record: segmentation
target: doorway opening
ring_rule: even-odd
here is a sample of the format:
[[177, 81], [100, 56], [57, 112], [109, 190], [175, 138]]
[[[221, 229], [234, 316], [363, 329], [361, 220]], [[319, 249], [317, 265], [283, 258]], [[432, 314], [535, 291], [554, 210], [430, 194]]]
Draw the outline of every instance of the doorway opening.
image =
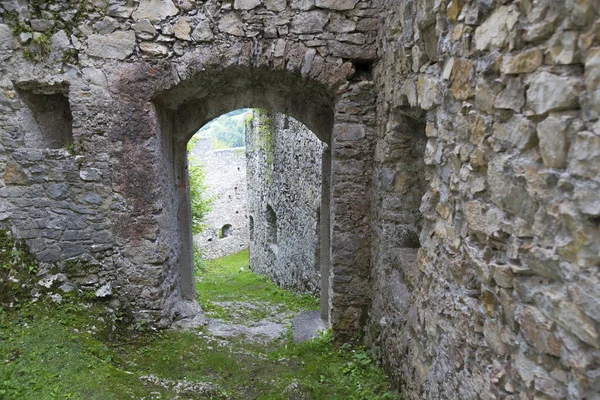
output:
[[[190, 191], [190, 201], [193, 216], [195, 206], [210, 199], [210, 206], [200, 230], [194, 234], [195, 255], [202, 254], [205, 259], [214, 259], [250, 249], [249, 268], [255, 272], [268, 277], [281, 288], [319, 295], [328, 276], [322, 276], [320, 253], [322, 231], [320, 215], [323, 191], [323, 159], [327, 146], [304, 125], [290, 116], [263, 109], [243, 109], [233, 111], [214, 119], [199, 130], [187, 146], [190, 181], [191, 188], [200, 164], [205, 193]], [[196, 200], [193, 195], [204, 197]]]

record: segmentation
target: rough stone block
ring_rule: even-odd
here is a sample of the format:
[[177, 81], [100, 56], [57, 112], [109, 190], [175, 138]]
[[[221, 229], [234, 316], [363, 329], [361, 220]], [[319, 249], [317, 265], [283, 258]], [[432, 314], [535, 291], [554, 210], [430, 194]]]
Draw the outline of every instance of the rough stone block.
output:
[[350, 10], [354, 9], [359, 0], [316, 0], [316, 6], [320, 8], [335, 10]]
[[[567, 132], [569, 118], [556, 114], [552, 114], [537, 126], [537, 135], [539, 139], [539, 144], [544, 165], [549, 168], [566, 168], [567, 154], [569, 148], [569, 144]], [[599, 148], [599, 158], [600, 156], [600, 146]]]
[[159, 22], [167, 18], [178, 14], [179, 10], [171, 0], [140, 0], [138, 8], [134, 11], [132, 16], [136, 20], [147, 19], [153, 22]]
[[478, 50], [482, 50], [499, 48], [504, 46], [510, 32], [517, 22], [519, 16], [519, 12], [515, 6], [503, 6], [495, 10], [493, 14], [480, 26], [475, 30], [475, 45]]
[[545, 72], [540, 72], [533, 75], [528, 79], [529, 87], [527, 91], [527, 105], [537, 114], [543, 114], [550, 111], [573, 109], [579, 107], [579, 96], [582, 90], [582, 85], [579, 78], [571, 76], [561, 76]]
[[135, 33], [132, 31], [118, 31], [108, 35], [91, 35], [88, 39], [88, 46], [87, 53], [92, 56], [102, 58], [123, 60], [133, 53], [136, 44]]
[[541, 50], [537, 48], [533, 48], [514, 55], [509, 55], [503, 58], [501, 68], [501, 72], [505, 74], [516, 74], [529, 73], [533, 72], [542, 65], [543, 59], [543, 55]]

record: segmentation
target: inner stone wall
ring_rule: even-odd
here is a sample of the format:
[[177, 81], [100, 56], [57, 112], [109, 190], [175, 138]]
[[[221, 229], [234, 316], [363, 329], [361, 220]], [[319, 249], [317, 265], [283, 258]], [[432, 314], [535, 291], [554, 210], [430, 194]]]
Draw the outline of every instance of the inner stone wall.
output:
[[213, 259], [236, 253], [249, 248], [249, 222], [247, 200], [246, 160], [245, 147], [213, 150], [212, 138], [200, 138], [196, 143], [191, 152], [191, 156], [197, 161], [202, 163], [203, 169], [206, 174], [204, 182], [207, 186], [206, 196], [212, 198], [211, 209], [206, 216], [204, 231], [194, 237], [195, 244], [202, 250], [205, 259]]
[[263, 110], [254, 110], [252, 122], [248, 124], [246, 132], [248, 175], [248, 208], [252, 222], [250, 248], [250, 267], [253, 271], [268, 276], [281, 286], [293, 290], [319, 294], [321, 286], [320, 259], [319, 220], [321, 201], [321, 163], [325, 145], [310, 131], [304, 125], [290, 117]]
[[[411, 398], [510, 399], [596, 399], [600, 391], [599, 370], [600, 274], [600, 126], [599, 122], [600, 24], [597, 1], [403, 1], [385, 1], [380, 38], [380, 60], [374, 72], [381, 101], [378, 105], [379, 135], [376, 156], [373, 229], [372, 283], [374, 290], [367, 335], [394, 379]], [[406, 230], [419, 234], [419, 249], [405, 245]], [[419, 161], [413, 154], [425, 154]]]

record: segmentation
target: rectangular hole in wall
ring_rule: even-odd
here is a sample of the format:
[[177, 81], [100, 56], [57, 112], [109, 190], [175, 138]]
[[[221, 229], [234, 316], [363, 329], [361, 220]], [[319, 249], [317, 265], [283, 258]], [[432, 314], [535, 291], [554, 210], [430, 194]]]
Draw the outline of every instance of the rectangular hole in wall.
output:
[[27, 106], [23, 116], [23, 125], [25, 146], [29, 148], [44, 148], [53, 149], [62, 148], [72, 141], [72, 115], [68, 98], [68, 86], [63, 84], [59, 85], [44, 85], [32, 83], [18, 85], [17, 90], [20, 97]]

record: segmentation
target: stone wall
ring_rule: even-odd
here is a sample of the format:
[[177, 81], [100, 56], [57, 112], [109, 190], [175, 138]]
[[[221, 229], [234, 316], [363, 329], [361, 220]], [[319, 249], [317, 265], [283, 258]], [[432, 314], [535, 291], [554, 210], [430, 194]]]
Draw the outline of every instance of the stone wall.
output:
[[249, 222], [247, 200], [246, 157], [244, 147], [216, 150], [212, 149], [212, 138], [200, 138], [191, 152], [191, 156], [196, 160], [202, 163], [206, 175], [204, 181], [208, 188], [207, 195], [213, 199], [211, 209], [206, 218], [206, 227], [204, 231], [194, 237], [195, 243], [201, 248], [206, 259], [212, 259], [239, 252], [249, 247]]
[[378, 106], [379, 130], [375, 174], [372, 276], [374, 293], [367, 333], [371, 344], [377, 348], [390, 374], [411, 398], [598, 399], [600, 303], [600, 126], [599, 122], [600, 24], [597, 1], [384, 1], [384, 19], [379, 39], [381, 59], [374, 72], [381, 101]]
[[320, 262], [319, 217], [321, 202], [321, 162], [324, 144], [300, 122], [281, 114], [275, 114], [265, 110], [254, 110], [252, 122], [248, 124], [246, 134], [248, 170], [248, 207], [251, 220], [250, 243], [250, 268], [255, 272], [266, 275], [281, 286], [289, 289], [319, 294], [321, 286]]
[[320, 220], [321, 268], [324, 273], [323, 309], [338, 339], [351, 339], [367, 325], [366, 336], [393, 378], [411, 398], [597, 398], [599, 387], [600, 146], [599, 136], [600, 24], [596, 0], [380, 0], [376, 4], [362, 0], [237, 0], [232, 2], [151, 0], [32, 2], [9, 0], [0, 4], [0, 218], [42, 261], [41, 274], [59, 269], [62, 279], [78, 280], [83, 289], [111, 288], [113, 303], [130, 311], [135, 319], [166, 327], [189, 316], [193, 325], [203, 321], [195, 300], [185, 144], [197, 130], [213, 118], [239, 108], [260, 107], [286, 113], [303, 123], [329, 147], [323, 154], [323, 193]]
[[[113, 298], [137, 320], [165, 327], [186, 317], [191, 325], [203, 322], [195, 297], [192, 261], [192, 244], [185, 144], [198, 129], [212, 119], [238, 108], [261, 107], [284, 112], [304, 122], [323, 142], [340, 144], [332, 148], [332, 159], [356, 162], [351, 173], [340, 175], [332, 186], [338, 189], [332, 197], [332, 215], [323, 219], [321, 230], [343, 255], [332, 259], [328, 251], [321, 262], [331, 266], [332, 286], [327, 290], [340, 291], [349, 280], [362, 288], [360, 293], [333, 295], [323, 308], [341, 336], [354, 334], [365, 320], [368, 297], [365, 291], [368, 267], [369, 205], [365, 200], [347, 208], [346, 200], [362, 196], [363, 187], [370, 184], [374, 117], [365, 123], [359, 116], [374, 112], [374, 96], [365, 94], [371, 89], [351, 79], [355, 74], [355, 62], [375, 59], [378, 10], [365, 0], [277, 1], [221, 1], [121, 0], [74, 2], [63, 0], [31, 3], [9, 0], [0, 4], [0, 189], [2, 218], [18, 237], [22, 235], [44, 263], [42, 273], [59, 270], [65, 279], [90, 276], [89, 289], [111, 286]], [[355, 152], [344, 151], [349, 142], [357, 146]], [[347, 254], [361, 253], [348, 263]], [[98, 274], [88, 274], [97, 265]]]

